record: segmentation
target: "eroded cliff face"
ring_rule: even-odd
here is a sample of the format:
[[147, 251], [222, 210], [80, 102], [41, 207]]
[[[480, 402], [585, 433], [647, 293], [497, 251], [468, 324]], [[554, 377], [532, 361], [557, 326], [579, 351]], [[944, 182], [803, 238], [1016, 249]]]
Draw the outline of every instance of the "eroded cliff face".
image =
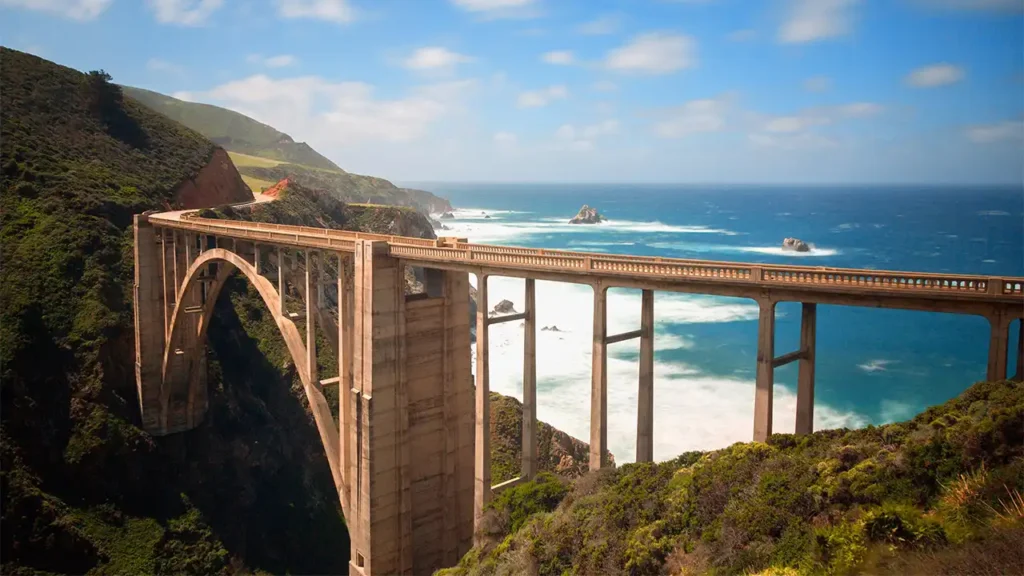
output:
[[[491, 437], [492, 441], [491, 458], [492, 484], [496, 484], [519, 476], [521, 470], [522, 404], [515, 398], [491, 392]], [[568, 478], [576, 478], [589, 471], [589, 445], [543, 422], [538, 422], [537, 440], [538, 444], [538, 471], [549, 471]], [[614, 458], [609, 452], [609, 462], [614, 466]]]
[[194, 178], [182, 182], [174, 192], [175, 202], [178, 208], [185, 209], [204, 208], [253, 200], [253, 194], [245, 184], [224, 148], [216, 147], [209, 161]]

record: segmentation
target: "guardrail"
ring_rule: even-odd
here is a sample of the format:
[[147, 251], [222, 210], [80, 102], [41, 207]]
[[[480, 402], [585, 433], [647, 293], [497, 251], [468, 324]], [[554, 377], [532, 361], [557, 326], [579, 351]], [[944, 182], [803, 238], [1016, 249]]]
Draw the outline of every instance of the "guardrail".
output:
[[608, 254], [476, 244], [456, 239], [426, 239], [290, 225], [200, 218], [196, 211], [183, 214], [180, 219], [162, 218], [157, 214], [150, 220], [157, 225], [240, 239], [353, 252], [356, 240], [388, 241], [392, 256], [422, 261], [459, 262], [500, 267], [564, 271], [575, 273], [648, 278], [654, 280], [681, 278], [734, 283], [848, 289], [886, 294], [912, 292], [924, 294], [953, 294], [974, 299], [1021, 297], [1024, 306], [1024, 278], [1013, 278], [797, 266], [757, 264]]

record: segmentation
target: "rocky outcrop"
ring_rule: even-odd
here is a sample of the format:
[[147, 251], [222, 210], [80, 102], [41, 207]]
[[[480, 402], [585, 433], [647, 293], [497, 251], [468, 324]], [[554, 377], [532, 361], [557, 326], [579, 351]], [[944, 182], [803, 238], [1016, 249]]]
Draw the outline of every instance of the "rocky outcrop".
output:
[[[517, 399], [492, 392], [491, 396], [492, 484], [515, 478], [521, 471], [522, 404]], [[543, 422], [539, 422], [537, 434], [538, 446], [537, 458], [539, 470], [552, 472], [570, 478], [576, 478], [586, 473], [589, 468], [589, 445]], [[609, 461], [614, 464], [614, 457], [609, 452]]]
[[800, 252], [809, 252], [812, 248], [805, 242], [797, 238], [788, 237], [783, 240], [782, 247], [785, 250]]
[[493, 307], [494, 312], [501, 314], [512, 314], [516, 312], [514, 308], [513, 302], [506, 300], [502, 300]]
[[252, 193], [242, 180], [240, 175], [225, 150], [218, 147], [214, 151], [209, 161], [195, 177], [182, 182], [174, 192], [175, 202], [179, 208], [187, 209], [211, 207], [254, 200]]
[[448, 211], [443, 213], [440, 217], [442, 219], [454, 219], [454, 214], [450, 211]]
[[542, 331], [559, 332], [563, 332], [556, 325], [552, 325], [550, 326], [545, 326], [541, 328]]
[[569, 221], [570, 224], [596, 224], [608, 219], [598, 213], [597, 209], [584, 204], [576, 216]]

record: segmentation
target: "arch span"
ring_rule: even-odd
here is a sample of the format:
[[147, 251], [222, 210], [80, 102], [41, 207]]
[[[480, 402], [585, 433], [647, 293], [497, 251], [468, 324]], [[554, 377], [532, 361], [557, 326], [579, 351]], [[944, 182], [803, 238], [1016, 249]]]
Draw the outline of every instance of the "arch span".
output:
[[[206, 384], [199, 372], [205, 368], [201, 358], [205, 350], [207, 331], [221, 290], [233, 273], [238, 270], [254, 286], [270, 312], [280, 332], [299, 375], [326, 453], [338, 494], [346, 495], [343, 471], [340, 460], [339, 426], [336, 422], [318, 381], [313, 381], [307, 365], [307, 348], [298, 328], [292, 320], [281, 313], [280, 294], [270, 281], [258, 273], [253, 265], [240, 255], [222, 247], [203, 251], [190, 265], [181, 284], [177, 290], [174, 307], [168, 323], [168, 335], [163, 353], [161, 396], [161, 419], [165, 422], [171, 407], [171, 397], [185, 397], [187, 392], [189, 415], [194, 411], [198, 388]], [[207, 293], [206, 301], [202, 303], [197, 323], [188, 322], [185, 317], [191, 314], [189, 302], [196, 302], [204, 274], [211, 263], [218, 264], [216, 274]], [[340, 428], [344, 429], [344, 414], [342, 414]], [[343, 507], [347, 515], [347, 503], [343, 497]]]

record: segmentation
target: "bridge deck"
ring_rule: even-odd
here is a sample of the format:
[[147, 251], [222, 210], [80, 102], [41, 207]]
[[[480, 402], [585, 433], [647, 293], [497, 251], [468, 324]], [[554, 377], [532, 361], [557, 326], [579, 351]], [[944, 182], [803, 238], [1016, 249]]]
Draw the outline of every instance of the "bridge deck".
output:
[[986, 306], [1024, 306], [1024, 277], [1002, 277], [748, 263], [620, 255], [476, 244], [453, 238], [430, 239], [352, 232], [322, 228], [201, 218], [195, 211], [152, 214], [148, 218], [155, 225], [245, 241], [353, 253], [356, 240], [387, 241], [391, 255], [414, 265], [547, 280], [752, 298], [771, 292], [775, 300], [984, 314]]

